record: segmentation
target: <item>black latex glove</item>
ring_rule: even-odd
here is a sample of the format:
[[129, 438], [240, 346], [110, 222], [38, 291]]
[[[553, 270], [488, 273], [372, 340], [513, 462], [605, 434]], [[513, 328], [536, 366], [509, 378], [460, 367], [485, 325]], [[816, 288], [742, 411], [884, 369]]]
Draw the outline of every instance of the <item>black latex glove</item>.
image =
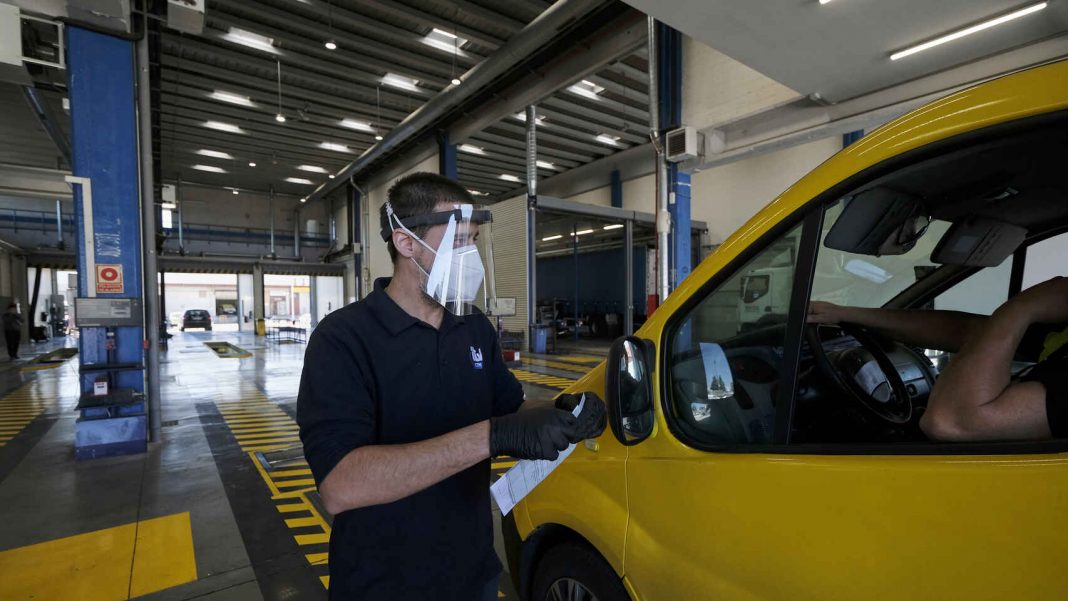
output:
[[582, 439], [577, 426], [578, 420], [568, 412], [548, 407], [541, 407], [523, 410], [506, 416], [490, 418], [490, 453], [493, 457], [505, 455], [520, 459], [538, 459], [555, 460], [561, 450]]
[[578, 405], [584, 393], [585, 403], [582, 410], [577, 419], [577, 429], [582, 439], [590, 439], [599, 437], [603, 432], [606, 426], [606, 408], [604, 402], [595, 394], [591, 392], [586, 392], [579, 395], [563, 394], [556, 398], [554, 405], [558, 409], [572, 412]]

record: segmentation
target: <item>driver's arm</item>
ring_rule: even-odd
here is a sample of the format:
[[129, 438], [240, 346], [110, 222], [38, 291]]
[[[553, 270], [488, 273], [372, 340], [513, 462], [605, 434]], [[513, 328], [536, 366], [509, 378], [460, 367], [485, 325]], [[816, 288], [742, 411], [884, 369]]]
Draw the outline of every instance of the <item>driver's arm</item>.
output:
[[812, 323], [851, 323], [875, 330], [887, 336], [910, 346], [954, 352], [959, 351], [967, 340], [983, 327], [989, 318], [979, 315], [955, 311], [933, 310], [906, 310], [839, 306], [829, 302], [813, 301], [809, 306], [807, 322]]
[[1011, 440], [1048, 438], [1052, 435], [1047, 415], [1045, 386], [1039, 382], [1012, 382], [1011, 377], [1011, 363], [1027, 329], [1034, 323], [1056, 323], [1068, 321], [1068, 278], [1056, 278], [1026, 290], [1004, 304], [966, 341], [959, 352], [941, 374], [932, 391], [926, 412], [921, 419], [920, 426], [929, 437], [941, 440]]

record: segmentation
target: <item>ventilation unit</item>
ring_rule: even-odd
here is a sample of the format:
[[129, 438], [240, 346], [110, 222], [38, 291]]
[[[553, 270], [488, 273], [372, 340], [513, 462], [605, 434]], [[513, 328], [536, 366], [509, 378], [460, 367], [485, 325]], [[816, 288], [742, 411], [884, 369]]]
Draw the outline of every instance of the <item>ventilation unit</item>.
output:
[[696, 158], [699, 156], [700, 141], [701, 135], [692, 127], [682, 127], [667, 132], [666, 137], [666, 157], [669, 162], [677, 163]]

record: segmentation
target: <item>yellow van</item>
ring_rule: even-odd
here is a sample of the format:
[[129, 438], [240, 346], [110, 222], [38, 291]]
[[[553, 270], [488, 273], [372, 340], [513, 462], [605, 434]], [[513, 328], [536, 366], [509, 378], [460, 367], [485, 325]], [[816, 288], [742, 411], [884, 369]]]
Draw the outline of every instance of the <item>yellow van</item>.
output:
[[[985, 443], [935, 443], [924, 437], [917, 423], [946, 356], [874, 336], [857, 328], [805, 325], [808, 302], [818, 299], [851, 306], [956, 309], [988, 314], [1016, 292], [1068, 270], [1068, 62], [1058, 62], [1009, 75], [945, 97], [874, 131], [812, 171], [754, 217], [693, 272], [634, 336], [616, 340], [606, 361], [568, 391], [596, 391], [608, 404], [610, 430], [583, 445], [503, 521], [509, 567], [522, 598], [541, 600], [902, 599], [1068, 599], [1068, 441]], [[749, 319], [744, 307], [754, 276], [773, 273], [775, 290], [758, 290], [784, 301], [766, 304], [759, 319]], [[891, 394], [852, 385], [873, 357], [887, 367]]]

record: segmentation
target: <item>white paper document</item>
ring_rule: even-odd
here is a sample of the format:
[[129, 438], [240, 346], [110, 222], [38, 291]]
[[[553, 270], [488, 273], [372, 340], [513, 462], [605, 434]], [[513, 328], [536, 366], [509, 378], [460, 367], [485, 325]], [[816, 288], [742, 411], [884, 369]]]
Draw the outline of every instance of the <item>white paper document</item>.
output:
[[[560, 452], [556, 460], [520, 460], [494, 483], [490, 487], [494, 499], [503, 516], [508, 514], [513, 508], [518, 503], [540, 483], [559, 465], [572, 453], [576, 446], [572, 444]], [[585, 400], [584, 394], [579, 403], [572, 412], [576, 417], [581, 414]]]

